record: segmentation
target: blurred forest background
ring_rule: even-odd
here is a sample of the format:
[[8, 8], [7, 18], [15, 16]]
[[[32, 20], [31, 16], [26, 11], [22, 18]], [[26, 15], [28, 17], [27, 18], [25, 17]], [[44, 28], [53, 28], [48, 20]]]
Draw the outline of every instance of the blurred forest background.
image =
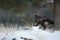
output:
[[4, 24], [5, 28], [8, 24], [8, 28], [12, 23], [12, 26], [16, 24], [19, 26], [23, 26], [28, 25], [30, 26], [34, 24], [34, 18], [33, 14], [35, 13], [39, 13], [48, 17], [53, 20], [54, 20], [55, 14], [54, 10], [55, 12], [54, 5], [55, 5], [54, 2], [56, 0], [0, 0], [0, 24]]

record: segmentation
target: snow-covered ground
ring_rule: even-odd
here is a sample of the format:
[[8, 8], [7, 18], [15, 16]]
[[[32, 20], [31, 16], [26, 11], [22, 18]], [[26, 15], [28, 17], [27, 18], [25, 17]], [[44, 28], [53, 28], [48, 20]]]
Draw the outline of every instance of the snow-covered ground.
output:
[[0, 40], [5, 37], [5, 34], [1, 33], [0, 34]]
[[26, 30], [16, 31], [8, 33], [4, 38], [3, 36], [3, 40], [16, 40], [14, 39], [19, 40], [60, 40], [60, 32], [58, 31], [50, 32], [46, 30], [38, 29], [38, 27], [32, 27], [32, 29]]

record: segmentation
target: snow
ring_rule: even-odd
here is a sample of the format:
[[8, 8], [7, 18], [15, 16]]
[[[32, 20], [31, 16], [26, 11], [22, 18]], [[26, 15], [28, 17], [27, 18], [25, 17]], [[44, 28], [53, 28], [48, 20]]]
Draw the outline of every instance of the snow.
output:
[[39, 29], [38, 28], [40, 27], [32, 27], [32, 29], [19, 31], [11, 32], [6, 35], [4, 39], [5, 40], [11, 40], [15, 38], [17, 39], [15, 40], [24, 40], [24, 38], [27, 38], [27, 40], [29, 39], [36, 40], [60, 40], [60, 32], [59, 31], [55, 31], [51, 33], [51, 32], [45, 30]]
[[4, 37], [5, 37], [5, 34], [1, 33], [0, 34], [0, 40]]

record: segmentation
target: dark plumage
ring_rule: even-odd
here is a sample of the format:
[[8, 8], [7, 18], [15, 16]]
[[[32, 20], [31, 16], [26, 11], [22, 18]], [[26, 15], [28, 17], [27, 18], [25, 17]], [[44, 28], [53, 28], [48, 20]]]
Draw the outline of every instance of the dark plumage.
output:
[[45, 20], [50, 24], [54, 24], [54, 21], [48, 18]]
[[46, 28], [45, 22], [48, 22], [50, 24], [54, 24], [54, 22], [52, 20], [45, 16], [42, 16], [38, 14], [34, 14], [35, 18], [35, 22], [34, 26], [38, 26], [40, 23], [41, 25], [45, 30]]

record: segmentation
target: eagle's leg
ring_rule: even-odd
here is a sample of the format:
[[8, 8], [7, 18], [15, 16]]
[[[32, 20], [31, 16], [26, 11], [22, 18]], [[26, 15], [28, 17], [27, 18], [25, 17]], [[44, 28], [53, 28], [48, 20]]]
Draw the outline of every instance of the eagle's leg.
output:
[[44, 31], [46, 29], [46, 25], [44, 23], [40, 25], [44, 28]]

